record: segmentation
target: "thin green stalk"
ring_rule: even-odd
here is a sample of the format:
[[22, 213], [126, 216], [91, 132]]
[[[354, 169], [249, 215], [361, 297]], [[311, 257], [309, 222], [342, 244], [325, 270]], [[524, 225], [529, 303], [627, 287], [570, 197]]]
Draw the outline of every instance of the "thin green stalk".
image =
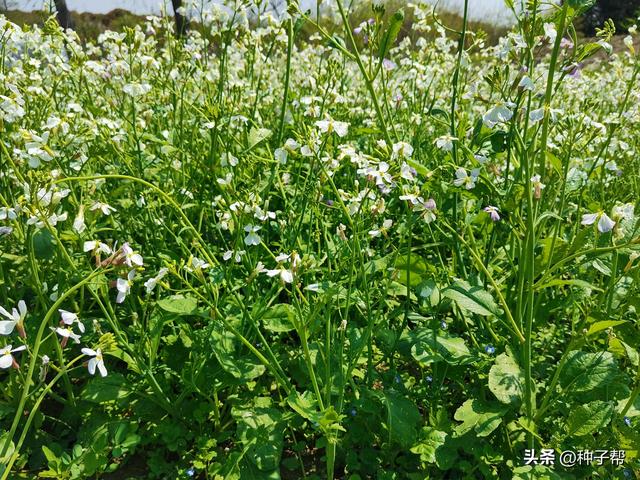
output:
[[336, 0], [336, 1], [345, 29], [348, 38], [354, 51], [354, 57], [365, 82], [366, 87], [369, 93], [375, 109], [378, 122], [386, 141], [390, 146], [393, 142], [390, 134], [376, 93], [371, 79], [363, 63], [347, 16], [341, 0]]
[[290, 77], [292, 53], [293, 49], [294, 31], [294, 21], [291, 15], [288, 21], [288, 28], [287, 57], [285, 75], [283, 98], [280, 115], [277, 140], [277, 144], [280, 145], [282, 138], [284, 127], [285, 114], [287, 109], [289, 89], [290, 87]]
[[[31, 424], [36, 414], [39, 410], [39, 406], [50, 391], [60, 378], [67, 375], [68, 369], [85, 355], [81, 355], [75, 358], [64, 367], [59, 372], [45, 388], [36, 401], [30, 411], [17, 443], [15, 445], [14, 451], [6, 465], [2, 476], [0, 480], [6, 480], [10, 474], [13, 465], [19, 456], [20, 450], [28, 432]], [[9, 436], [5, 445], [5, 448], [12, 439], [12, 436]], [[4, 449], [2, 455], [5, 455]]]

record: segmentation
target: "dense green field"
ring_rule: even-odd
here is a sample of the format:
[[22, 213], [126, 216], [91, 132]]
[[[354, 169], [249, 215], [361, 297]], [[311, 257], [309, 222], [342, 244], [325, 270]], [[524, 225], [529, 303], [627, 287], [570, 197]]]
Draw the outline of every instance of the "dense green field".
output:
[[292, 3], [281, 21], [262, 12], [249, 26], [246, 9], [204, 12], [198, 29], [176, 39], [171, 18], [148, 18], [144, 24], [82, 43], [74, 32], [63, 33], [52, 18], [41, 27], [20, 27], [0, 18], [0, 479], [115, 479], [640, 479], [640, 220], [640, 60], [635, 26], [611, 47], [613, 28], [608, 24], [593, 41], [579, 41], [572, 25], [588, 2], [575, 0], [541, 12], [537, 0], [495, 47], [475, 30], [449, 28], [425, 7], [407, 5], [407, 15], [370, 8], [371, 20], [350, 26], [344, 4], [337, 0], [334, 17], [344, 24], [340, 34], [330, 33]]

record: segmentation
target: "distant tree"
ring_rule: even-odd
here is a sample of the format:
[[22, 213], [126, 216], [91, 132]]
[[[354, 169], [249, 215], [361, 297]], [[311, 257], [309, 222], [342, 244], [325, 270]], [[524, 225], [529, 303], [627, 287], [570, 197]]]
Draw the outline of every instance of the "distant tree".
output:
[[56, 8], [57, 14], [57, 18], [58, 22], [63, 29], [74, 28], [70, 13], [65, 0], [55, 0], [54, 3]]
[[172, 0], [172, 6], [174, 11], [174, 15], [176, 27], [176, 34], [179, 36], [183, 36], [187, 29], [187, 20], [184, 15], [178, 12], [182, 5], [182, 0]]
[[611, 18], [614, 22], [618, 30], [621, 30], [628, 26], [640, 13], [640, 0], [597, 0], [595, 5], [585, 14], [584, 21], [584, 27], [585, 33], [593, 35], [597, 27], [601, 27], [607, 19]]

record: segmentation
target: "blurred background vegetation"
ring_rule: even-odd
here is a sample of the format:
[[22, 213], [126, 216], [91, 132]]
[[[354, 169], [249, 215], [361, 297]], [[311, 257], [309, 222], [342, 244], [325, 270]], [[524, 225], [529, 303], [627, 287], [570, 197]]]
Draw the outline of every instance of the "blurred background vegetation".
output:
[[[94, 40], [102, 32], [106, 30], [122, 31], [126, 27], [132, 27], [144, 21], [144, 16], [135, 14], [125, 9], [115, 9], [105, 14], [70, 11], [68, 16], [58, 15], [61, 25], [71, 25], [82, 40]], [[628, 27], [636, 23], [640, 12], [640, 0], [597, 0], [594, 6], [585, 15], [582, 21], [582, 30], [585, 35], [590, 36], [594, 35], [597, 28], [601, 27], [607, 19], [611, 18], [615, 23], [618, 33], [626, 34]], [[15, 8], [16, 0], [0, 0], [0, 13], [6, 15], [9, 20], [19, 25], [43, 24], [50, 15], [44, 11], [22, 11]], [[505, 25], [496, 25], [489, 19], [486, 21], [470, 21], [470, 28], [486, 37], [488, 43], [494, 44], [507, 29]], [[354, 2], [350, 22], [355, 26], [371, 16], [371, 0]], [[461, 25], [462, 19], [458, 14], [439, 8], [439, 17], [444, 25], [457, 30]], [[407, 5], [407, 0], [387, 0], [385, 4], [388, 15]], [[412, 11], [405, 8], [405, 20], [401, 37], [410, 33], [412, 21]], [[338, 31], [341, 27], [330, 17], [323, 17], [322, 22], [326, 29]], [[51, 1], [63, 9], [67, 6], [64, 0]], [[180, 5], [180, 0], [171, 0], [175, 7]], [[303, 29], [308, 33], [314, 32], [313, 28]], [[198, 28], [197, 24], [192, 22], [191, 28]], [[277, 3], [283, 0], [271, 0]]]

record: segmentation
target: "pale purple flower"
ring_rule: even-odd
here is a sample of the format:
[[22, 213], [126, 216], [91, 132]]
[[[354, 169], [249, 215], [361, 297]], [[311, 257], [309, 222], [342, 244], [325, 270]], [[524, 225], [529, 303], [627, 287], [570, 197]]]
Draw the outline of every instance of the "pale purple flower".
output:
[[490, 215], [490, 218], [495, 222], [499, 221], [501, 217], [500, 217], [498, 208], [494, 206], [488, 206], [483, 209], [483, 210]]

